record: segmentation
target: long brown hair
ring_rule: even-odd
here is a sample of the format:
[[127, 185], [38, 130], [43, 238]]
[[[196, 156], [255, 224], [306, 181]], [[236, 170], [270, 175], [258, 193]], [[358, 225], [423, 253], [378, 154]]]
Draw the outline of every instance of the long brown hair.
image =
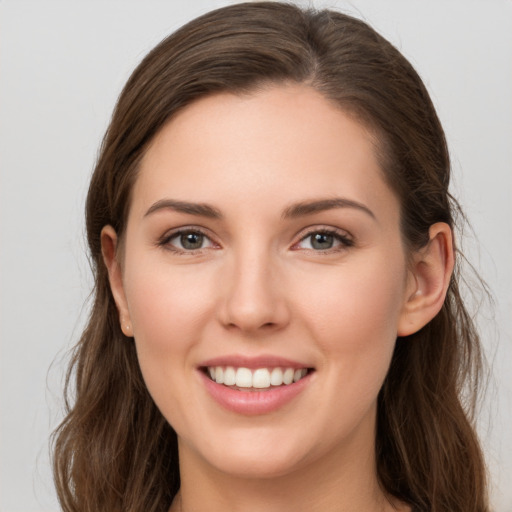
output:
[[[112, 225], [122, 240], [139, 163], [155, 134], [180, 110], [198, 98], [221, 91], [250, 92], [267, 83], [291, 82], [308, 84], [374, 131], [379, 142], [378, 153], [385, 178], [401, 200], [402, 234], [410, 251], [426, 244], [430, 225], [446, 221], [453, 229], [460, 208], [448, 192], [450, 165], [444, 133], [425, 87], [407, 60], [390, 44], [364, 22], [338, 12], [307, 10], [279, 2], [254, 2], [221, 8], [195, 19], [160, 43], [148, 54], [133, 73], [120, 96], [102, 146], [90, 186], [86, 207], [87, 233], [95, 280], [94, 301], [87, 326], [75, 349], [66, 380], [67, 415], [54, 434], [54, 474], [60, 502], [65, 511], [166, 511], [180, 486], [176, 434], [157, 409], [144, 384], [132, 341], [122, 334], [101, 253], [100, 232], [105, 225]], [[398, 339], [388, 375], [379, 396], [376, 447], [378, 477], [383, 490], [423, 512], [488, 512], [484, 462], [472, 422], [479, 373], [482, 367], [479, 338], [459, 292], [459, 271], [456, 267], [442, 311], [425, 327], [409, 337]]]

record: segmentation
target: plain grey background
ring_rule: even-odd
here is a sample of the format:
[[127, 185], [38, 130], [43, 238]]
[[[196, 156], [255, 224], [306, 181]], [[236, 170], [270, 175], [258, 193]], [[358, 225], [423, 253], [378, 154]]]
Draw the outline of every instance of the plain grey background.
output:
[[[61, 418], [61, 391], [67, 351], [78, 339], [87, 311], [85, 302], [91, 287], [83, 233], [83, 204], [96, 153], [116, 99], [131, 70], [160, 39], [190, 19], [206, 11], [233, 2], [208, 0], [172, 1], [0, 0], [0, 437], [0, 512], [41, 512], [58, 511], [48, 457], [48, 436]], [[512, 512], [512, 265], [512, 2], [508, 0], [355, 0], [351, 1], [310, 1], [310, 5], [331, 7], [365, 18], [409, 58], [429, 87], [447, 134], [454, 170], [453, 192], [461, 201], [475, 230], [465, 241], [470, 259], [494, 291], [496, 310], [484, 305], [477, 320], [482, 329], [486, 353], [493, 366], [493, 376], [478, 425], [492, 475], [492, 499], [496, 512]]]

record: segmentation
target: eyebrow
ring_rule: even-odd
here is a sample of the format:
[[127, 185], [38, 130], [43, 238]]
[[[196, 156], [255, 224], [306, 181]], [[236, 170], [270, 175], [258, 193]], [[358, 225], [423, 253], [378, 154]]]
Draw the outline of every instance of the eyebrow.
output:
[[[282, 219], [291, 219], [314, 214], [323, 211], [339, 208], [353, 208], [361, 211], [365, 213], [375, 220], [377, 220], [373, 212], [363, 204], [356, 201], [344, 198], [331, 198], [318, 200], [301, 202], [293, 204], [285, 209], [282, 215]], [[154, 203], [147, 211], [144, 216], [145, 217], [155, 212], [168, 209], [181, 213], [205, 217], [215, 219], [222, 219], [223, 216], [219, 209], [205, 203], [197, 203], [168, 199], [163, 199]]]
[[365, 205], [356, 201], [344, 198], [331, 198], [329, 199], [324, 199], [297, 203], [292, 205], [285, 209], [282, 216], [284, 219], [295, 218], [303, 216], [312, 215], [319, 212], [339, 208], [353, 208], [361, 211], [365, 213], [375, 220], [376, 220], [375, 214]]
[[222, 219], [222, 213], [216, 208], [210, 205], [203, 203], [194, 203], [169, 199], [163, 199], [154, 203], [147, 211], [144, 216], [145, 217], [157, 211], [169, 209], [177, 212], [182, 213], [216, 219]]

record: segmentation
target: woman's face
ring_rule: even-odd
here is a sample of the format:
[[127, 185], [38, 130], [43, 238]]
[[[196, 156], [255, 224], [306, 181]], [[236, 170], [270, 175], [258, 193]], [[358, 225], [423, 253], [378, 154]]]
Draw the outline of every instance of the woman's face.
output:
[[377, 396], [387, 372], [411, 287], [399, 226], [399, 202], [382, 177], [370, 133], [308, 86], [280, 85], [245, 96], [218, 93], [189, 105], [160, 131], [144, 157], [134, 189], [122, 258], [122, 285], [116, 299], [133, 333], [143, 376], [154, 401], [179, 436], [180, 463], [213, 468], [227, 473], [250, 476], [275, 476], [329, 460], [346, 465], [373, 453]]

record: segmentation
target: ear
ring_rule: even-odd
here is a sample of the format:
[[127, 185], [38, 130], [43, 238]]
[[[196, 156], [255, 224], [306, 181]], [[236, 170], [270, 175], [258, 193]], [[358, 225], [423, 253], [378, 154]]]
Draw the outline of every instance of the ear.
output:
[[398, 326], [398, 336], [407, 336], [418, 331], [437, 315], [443, 305], [454, 267], [454, 258], [453, 237], [451, 229], [446, 223], [436, 223], [430, 227], [428, 245], [413, 254], [413, 266], [408, 277], [406, 297]]
[[103, 228], [101, 232], [101, 243], [103, 259], [108, 271], [109, 280], [111, 289], [119, 314], [119, 319], [122, 332], [128, 337], [133, 337], [133, 330], [124, 289], [122, 272], [117, 253], [118, 237], [113, 227], [109, 225]]

